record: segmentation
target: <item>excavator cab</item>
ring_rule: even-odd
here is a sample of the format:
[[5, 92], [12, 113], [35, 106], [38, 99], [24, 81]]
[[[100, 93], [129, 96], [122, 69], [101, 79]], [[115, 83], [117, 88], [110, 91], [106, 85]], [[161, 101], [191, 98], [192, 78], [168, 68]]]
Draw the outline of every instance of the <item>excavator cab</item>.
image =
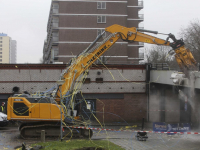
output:
[[[19, 120], [38, 121], [58, 121], [61, 119], [60, 112], [60, 105], [57, 105], [53, 98], [46, 97], [42, 98], [24, 97], [10, 97], [8, 100], [7, 110], [8, 120]], [[64, 115], [62, 117], [64, 120]]]

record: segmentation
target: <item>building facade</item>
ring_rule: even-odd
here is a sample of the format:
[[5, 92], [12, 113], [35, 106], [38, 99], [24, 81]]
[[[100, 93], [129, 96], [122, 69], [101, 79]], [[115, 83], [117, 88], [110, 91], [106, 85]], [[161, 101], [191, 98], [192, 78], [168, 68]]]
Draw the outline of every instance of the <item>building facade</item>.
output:
[[[89, 104], [91, 104], [91, 109], [95, 116], [102, 122], [132, 122], [140, 122], [142, 118], [147, 118], [147, 104], [146, 81], [146, 65], [106, 65], [106, 67], [103, 65], [93, 65], [87, 74], [85, 82], [81, 82], [81, 86], [76, 86], [80, 84], [80, 77], [76, 82], [75, 87], [78, 91], [82, 91], [85, 101], [82, 101], [81, 102], [81, 114], [87, 119], [91, 120], [95, 120], [95, 118], [90, 118], [91, 111], [87, 109], [86, 105], [85, 100]], [[66, 64], [0, 64], [0, 102], [4, 102], [7, 104], [8, 97], [12, 96], [14, 92], [21, 93], [25, 90], [31, 94], [38, 91], [46, 91], [50, 89], [56, 85], [56, 81], [59, 79], [60, 75], [66, 67]]]
[[11, 40], [11, 45], [10, 58], [10, 62], [11, 64], [15, 64], [17, 61], [16, 57], [17, 53], [17, 41], [15, 40]]
[[[155, 70], [151, 71], [150, 75], [148, 75], [148, 67], [144, 65], [118, 65], [113, 65], [93, 65], [87, 74], [85, 81], [78, 87], [74, 85], [75, 89], [82, 91], [85, 100], [81, 104], [81, 113], [86, 119], [95, 120], [95, 118], [91, 117], [91, 110], [97, 118], [101, 122], [109, 123], [110, 122], [119, 122], [123, 123], [127, 122], [131, 123], [136, 122], [141, 122], [142, 118], [150, 122], [182, 123], [186, 123], [199, 124], [200, 122], [199, 118], [200, 114], [199, 106], [200, 108], [200, 89], [195, 89], [195, 93], [194, 97], [190, 98], [191, 91], [188, 87], [178, 86], [160, 83], [159, 82], [162, 75], [161, 70], [157, 70], [159, 75], [152, 74]], [[21, 93], [25, 90], [31, 94], [38, 91], [46, 91], [56, 85], [56, 81], [59, 79], [60, 75], [66, 67], [66, 64], [0, 64], [0, 103], [3, 102], [7, 103], [8, 97], [12, 96], [14, 91]], [[181, 90], [189, 97], [187, 104], [180, 96], [179, 90]], [[92, 106], [90, 111], [87, 108], [85, 101]], [[165, 69], [165, 76], [170, 78]], [[80, 84], [79, 78], [75, 83]], [[149, 81], [148, 76], [152, 79]]]
[[16, 63], [16, 58], [17, 44], [16, 46], [17, 42], [16, 41], [11, 39], [12, 38], [7, 35], [8, 34], [1, 33], [0, 34], [0, 63]]
[[[140, 24], [144, 19], [143, 14], [140, 14], [140, 10], [143, 9], [143, 1], [133, 0], [105, 0], [107, 1], [97, 0], [52, 0], [47, 28], [47, 37], [44, 43], [43, 54], [43, 59], [45, 64], [54, 63], [68, 63], [70, 60], [72, 58], [81, 52], [89, 46], [93, 42], [97, 35], [102, 33], [106, 27], [110, 26], [114, 24], [118, 24], [127, 27], [134, 27], [138, 28], [141, 27]], [[112, 47], [112, 49], [106, 52], [101, 58], [102, 61], [107, 64], [132, 64], [137, 63], [144, 58], [144, 53], [140, 53], [140, 48], [143, 48], [144, 44], [139, 42], [128, 43], [120, 40]]]

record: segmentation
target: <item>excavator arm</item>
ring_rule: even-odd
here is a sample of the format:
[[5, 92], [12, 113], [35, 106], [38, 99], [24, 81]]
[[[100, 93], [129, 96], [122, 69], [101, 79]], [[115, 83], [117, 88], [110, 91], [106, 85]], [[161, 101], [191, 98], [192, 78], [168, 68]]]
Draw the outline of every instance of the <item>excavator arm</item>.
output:
[[[70, 65], [63, 73], [60, 79], [66, 81], [59, 88], [59, 89], [56, 94], [58, 99], [60, 99], [61, 95], [64, 96], [72, 90], [73, 88], [74, 83], [79, 76], [87, 69], [102, 55], [108, 50], [112, 47], [112, 46], [118, 39], [122, 39], [123, 41], [132, 42], [136, 41], [137, 42], [142, 42], [151, 44], [164, 45], [168, 46], [171, 44], [168, 41], [151, 36], [138, 31], [135, 27], [131, 28], [127, 28], [123, 26], [117, 25], [116, 24], [106, 28], [105, 31], [110, 33], [110, 35], [101, 42], [99, 43], [95, 46], [93, 45], [103, 36], [101, 35], [96, 39], [94, 43], [93, 43], [85, 50], [75, 58], [72, 60]], [[153, 32], [154, 34], [154, 31], [150, 31], [148, 32]]]
[[[167, 46], [171, 46], [176, 54], [175, 57], [178, 64], [180, 68], [184, 73], [186, 69], [187, 70], [197, 70], [197, 63], [189, 49], [186, 49], [182, 40], [177, 40], [173, 34], [168, 34], [168, 36], [166, 40], [161, 39], [150, 35], [139, 32], [140, 31], [148, 32], [157, 34], [159, 32], [155, 31], [143, 30], [135, 28], [136, 27], [128, 28], [116, 24], [105, 28], [105, 31], [110, 33], [110, 35], [101, 42], [95, 46], [93, 45], [103, 36], [101, 35], [85, 50], [75, 58], [72, 60], [71, 64], [65, 71], [62, 75], [61, 80], [65, 81], [63, 85], [59, 87], [59, 89], [56, 94], [59, 100], [62, 92], [63, 97], [69, 91], [73, 89], [73, 85], [77, 78], [87, 69], [102, 55], [119, 39], [122, 39], [123, 41], [130, 42], [142, 42], [152, 44]], [[168, 40], [170, 39], [174, 40], [171, 44]]]

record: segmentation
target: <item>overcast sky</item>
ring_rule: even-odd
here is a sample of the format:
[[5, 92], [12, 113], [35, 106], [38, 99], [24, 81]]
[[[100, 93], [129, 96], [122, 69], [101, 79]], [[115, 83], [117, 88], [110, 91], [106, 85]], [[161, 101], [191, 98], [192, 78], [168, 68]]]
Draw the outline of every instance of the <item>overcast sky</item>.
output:
[[[0, 0], [0, 32], [7, 33], [12, 39], [17, 41], [17, 63], [39, 63], [40, 58], [42, 58], [44, 41], [46, 37], [47, 33], [47, 22], [49, 14], [51, 0]], [[144, 13], [144, 20], [143, 24], [145, 29], [154, 30], [158, 31], [162, 33], [174, 33], [177, 37], [181, 28], [187, 27], [190, 22], [196, 19], [200, 19], [200, 0], [144, 0], [144, 9], [139, 13]], [[165, 38], [165, 37], [157, 35], [155, 36]]]

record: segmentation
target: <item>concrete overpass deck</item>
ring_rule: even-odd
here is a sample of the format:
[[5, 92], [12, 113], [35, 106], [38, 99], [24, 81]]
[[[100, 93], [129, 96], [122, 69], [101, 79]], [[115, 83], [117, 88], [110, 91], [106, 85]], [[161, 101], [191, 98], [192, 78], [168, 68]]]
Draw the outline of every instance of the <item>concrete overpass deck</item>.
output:
[[[153, 83], [165, 84], [170, 85], [176, 85], [173, 82], [173, 78], [172, 80], [171, 75], [173, 72], [177, 72], [178, 71], [170, 70], [151, 70], [150, 73], [150, 82]], [[200, 89], [200, 72], [195, 72], [194, 74], [195, 78], [194, 76], [194, 81], [191, 81], [187, 79], [185, 77], [183, 84], [182, 84], [178, 86], [192, 87], [192, 86], [191, 82], [195, 83], [194, 84], [194, 88], [199, 89]]]

